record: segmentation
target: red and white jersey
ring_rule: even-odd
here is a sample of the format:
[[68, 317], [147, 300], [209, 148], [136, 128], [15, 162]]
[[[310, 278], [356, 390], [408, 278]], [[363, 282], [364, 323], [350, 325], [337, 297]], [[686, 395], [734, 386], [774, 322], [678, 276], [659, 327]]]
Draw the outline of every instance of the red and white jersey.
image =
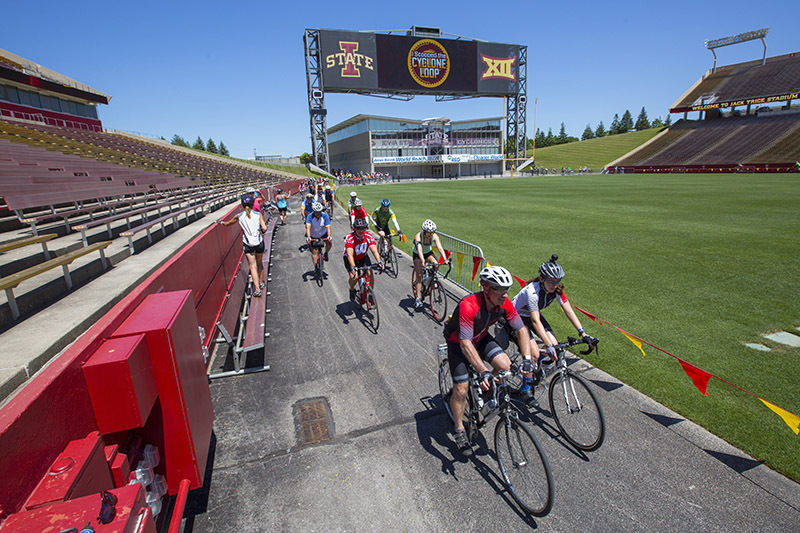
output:
[[378, 245], [370, 231], [365, 231], [363, 238], [360, 240], [357, 239], [355, 232], [352, 232], [346, 236], [345, 241], [344, 251], [343, 255], [346, 257], [348, 248], [353, 249], [354, 259], [355, 261], [359, 261], [365, 257], [370, 245]]

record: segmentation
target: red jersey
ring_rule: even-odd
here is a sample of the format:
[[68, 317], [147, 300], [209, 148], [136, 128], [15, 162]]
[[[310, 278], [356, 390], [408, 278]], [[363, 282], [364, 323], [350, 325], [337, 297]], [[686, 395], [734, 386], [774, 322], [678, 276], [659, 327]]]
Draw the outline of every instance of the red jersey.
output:
[[356, 219], [366, 219], [370, 216], [369, 215], [362, 205], [361, 207], [353, 208], [351, 210], [351, 216], [353, 216], [355, 220]]
[[512, 302], [506, 296], [501, 306], [495, 307], [492, 311], [488, 311], [483, 293], [474, 293], [462, 299], [457, 306], [451, 318], [444, 329], [444, 337], [449, 341], [457, 343], [462, 339], [470, 340], [475, 344], [486, 335], [490, 327], [502, 317], [507, 319], [509, 324], [514, 331], [521, 329], [524, 325]]
[[347, 249], [353, 249], [354, 261], [359, 261], [365, 257], [369, 246], [377, 244], [373, 236], [370, 231], [365, 231], [363, 238], [360, 240], [357, 239], [355, 232], [348, 234], [345, 239], [344, 253], [343, 254], [346, 258], [347, 254]]

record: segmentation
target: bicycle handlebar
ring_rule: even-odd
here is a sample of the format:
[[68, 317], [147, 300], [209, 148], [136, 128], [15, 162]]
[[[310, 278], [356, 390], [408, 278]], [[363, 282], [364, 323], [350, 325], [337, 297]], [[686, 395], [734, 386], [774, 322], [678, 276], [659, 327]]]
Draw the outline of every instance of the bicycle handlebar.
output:
[[566, 343], [560, 343], [556, 345], [556, 349], [565, 349], [580, 344], [587, 344], [588, 348], [579, 352], [582, 355], [587, 355], [594, 351], [599, 355], [598, 345], [600, 340], [596, 338], [588, 336], [579, 339], [569, 336]]

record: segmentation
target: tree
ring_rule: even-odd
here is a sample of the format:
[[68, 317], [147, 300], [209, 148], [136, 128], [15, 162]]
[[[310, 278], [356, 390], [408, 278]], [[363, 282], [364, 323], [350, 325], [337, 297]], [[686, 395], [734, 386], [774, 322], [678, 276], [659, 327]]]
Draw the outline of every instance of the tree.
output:
[[218, 151], [217, 147], [212, 138], [209, 138], [208, 142], [206, 144], [206, 150], [211, 153], [218, 153]]
[[626, 110], [620, 122], [620, 133], [626, 133], [633, 129], [634, 125], [633, 121], [632, 116], [629, 110]]
[[620, 121], [618, 115], [619, 114], [615, 114], [610, 127], [608, 134], [611, 135], [619, 134], [620, 132]]
[[659, 127], [663, 127], [663, 122], [659, 116], [651, 122], [651, 127], [654, 128]]
[[170, 142], [172, 145], [184, 147], [189, 147], [189, 144], [179, 135], [175, 134], [172, 138]]
[[557, 144], [564, 144], [569, 142], [568, 137], [565, 130], [565, 123], [563, 122], [562, 121], [557, 139]]
[[302, 164], [306, 164], [313, 163], [313, 159], [309, 153], [306, 152], [301, 155], [300, 156], [300, 161]]
[[645, 108], [643, 106], [635, 124], [635, 130], [640, 131], [647, 129], [651, 127]]
[[536, 138], [536, 146], [541, 148], [546, 146], [546, 141], [545, 134], [539, 129], [537, 129]]
[[594, 133], [595, 138], [600, 138], [606, 136], [607, 134], [602, 121], [601, 120], [597, 128]]
[[552, 128], [548, 128], [548, 132], [545, 138], [545, 142], [544, 146], [551, 146], [555, 145], [556, 141], [556, 137], [554, 136], [552, 132]]
[[192, 146], [193, 149], [198, 150], [205, 151], [205, 145], [202, 139], [198, 136], [198, 137]]
[[594, 133], [592, 129], [591, 128], [590, 124], [587, 123], [587, 125], [581, 137], [581, 140], [586, 140], [594, 138]]
[[230, 156], [229, 150], [227, 148], [224, 143], [224, 142], [221, 141], [219, 145], [218, 150], [219, 154], [225, 156]]
[[667, 127], [671, 126], [672, 123], [670, 114], [669, 116], [668, 114], [665, 121], [664, 120], [664, 125]]

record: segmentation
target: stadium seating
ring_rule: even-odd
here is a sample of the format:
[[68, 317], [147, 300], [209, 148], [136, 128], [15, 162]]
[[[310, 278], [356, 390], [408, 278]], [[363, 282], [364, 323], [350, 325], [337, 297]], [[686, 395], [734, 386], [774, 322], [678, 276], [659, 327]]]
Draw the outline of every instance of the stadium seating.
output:
[[676, 109], [689, 107], [696, 104], [704, 96], [719, 101], [745, 100], [751, 98], [784, 94], [797, 91], [800, 86], [800, 54], [793, 53], [767, 58], [763, 66], [761, 59], [732, 65], [718, 67], [714, 73], [710, 71], [692, 88], [671, 107]]

